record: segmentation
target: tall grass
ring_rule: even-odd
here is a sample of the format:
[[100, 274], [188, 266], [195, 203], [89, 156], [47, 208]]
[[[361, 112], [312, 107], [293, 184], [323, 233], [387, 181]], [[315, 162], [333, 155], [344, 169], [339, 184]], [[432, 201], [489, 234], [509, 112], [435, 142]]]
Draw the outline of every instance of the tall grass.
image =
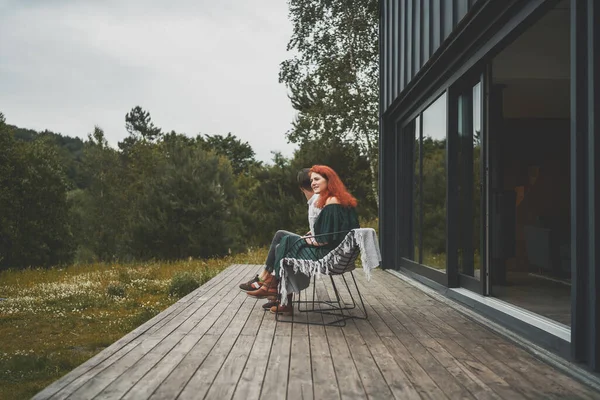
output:
[[172, 304], [178, 299], [178, 295], [168, 295], [174, 276], [191, 276], [200, 286], [231, 264], [262, 264], [266, 256], [266, 249], [254, 249], [242, 254], [218, 259], [200, 260], [191, 259], [177, 262], [147, 262], [143, 263], [75, 265], [63, 268], [16, 270], [0, 272], [0, 399], [23, 399], [28, 398]]

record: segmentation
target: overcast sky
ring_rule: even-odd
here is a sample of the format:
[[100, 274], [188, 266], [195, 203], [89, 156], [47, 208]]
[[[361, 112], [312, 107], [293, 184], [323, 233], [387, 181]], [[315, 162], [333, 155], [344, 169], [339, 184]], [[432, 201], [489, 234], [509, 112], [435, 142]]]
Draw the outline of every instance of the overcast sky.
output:
[[287, 143], [284, 134], [289, 128], [295, 114], [288, 99], [285, 86], [278, 83], [279, 63], [290, 56], [285, 49], [292, 30], [285, 0], [0, 0], [0, 111], [4, 113], [8, 123], [21, 127], [39, 130], [47, 129], [71, 136], [87, 137], [96, 124], [105, 130], [108, 141], [114, 146], [126, 136], [124, 116], [131, 108], [138, 105], [149, 111], [156, 125], [167, 131], [173, 130], [193, 136], [199, 133], [222, 134], [229, 132], [250, 143], [260, 160], [271, 161], [271, 150], [290, 156], [294, 147]]

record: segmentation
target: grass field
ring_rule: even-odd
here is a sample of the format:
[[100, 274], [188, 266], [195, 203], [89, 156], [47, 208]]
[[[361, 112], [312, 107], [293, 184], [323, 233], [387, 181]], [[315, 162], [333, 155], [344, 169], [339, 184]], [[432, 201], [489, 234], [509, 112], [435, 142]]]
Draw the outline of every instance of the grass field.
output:
[[262, 264], [266, 256], [266, 249], [258, 249], [234, 256], [219, 259], [119, 264], [74, 265], [66, 268], [38, 269], [0, 272], [0, 399], [26, 399], [68, 372], [175, 302], [179, 297], [169, 294], [173, 278], [187, 272], [187, 278], [193, 277], [198, 284], [204, 283], [228, 266], [237, 263]]

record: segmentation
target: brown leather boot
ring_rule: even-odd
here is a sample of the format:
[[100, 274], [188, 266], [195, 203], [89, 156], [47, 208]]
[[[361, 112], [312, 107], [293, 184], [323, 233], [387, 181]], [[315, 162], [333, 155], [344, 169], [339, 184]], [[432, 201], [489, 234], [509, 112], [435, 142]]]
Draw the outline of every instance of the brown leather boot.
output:
[[271, 307], [270, 312], [274, 314], [279, 313], [285, 315], [289, 315], [293, 314], [292, 294], [291, 296], [291, 294], [287, 296], [288, 300], [286, 305], [284, 306], [278, 304]]
[[[262, 305], [263, 310], [265, 311], [269, 310], [274, 306], [280, 305], [278, 300], [269, 300], [268, 302]], [[271, 298], [270, 296], [269, 299]]]
[[277, 290], [278, 283], [276, 279], [272, 278], [269, 283], [265, 282], [259, 289], [252, 291], [248, 291], [247, 294], [256, 298], [267, 298], [270, 296], [277, 296], [278, 293]]
[[274, 314], [279, 313], [285, 315], [292, 315], [293, 313], [293, 308], [291, 304], [289, 304], [284, 306], [280, 305], [276, 305], [272, 307], [271, 306], [270, 312]]

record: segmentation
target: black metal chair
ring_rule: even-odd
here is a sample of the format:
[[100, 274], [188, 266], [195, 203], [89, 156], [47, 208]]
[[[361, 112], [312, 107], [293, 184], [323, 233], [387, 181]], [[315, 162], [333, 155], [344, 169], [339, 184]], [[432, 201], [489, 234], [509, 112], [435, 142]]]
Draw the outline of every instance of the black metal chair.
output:
[[[317, 299], [316, 284], [317, 273], [313, 274], [313, 287], [312, 300], [308, 300], [308, 296], [304, 290], [306, 300], [302, 300], [300, 292], [296, 301], [296, 293], [292, 297], [292, 307], [297, 306], [298, 311], [304, 313], [313, 312], [335, 317], [333, 321], [325, 322], [325, 318], [320, 322], [297, 320], [292, 312], [292, 319], [284, 319], [277, 312], [276, 317], [277, 322], [283, 322], [325, 326], [345, 326], [348, 319], [367, 319], [368, 315], [360, 291], [353, 273], [356, 261], [360, 252], [358, 245], [354, 244], [349, 252], [345, 252], [343, 246], [339, 245], [322, 257], [318, 257], [319, 246], [309, 245], [305, 239], [322, 237], [340, 234], [351, 235], [353, 231], [341, 231], [324, 234], [304, 237], [297, 240], [285, 254], [296, 254], [301, 247], [303, 253], [307, 255], [303, 260], [318, 260], [329, 256], [335, 260], [332, 267], [325, 270], [320, 270], [320, 275], [328, 275], [331, 281], [335, 299]], [[348, 305], [344, 300], [333, 277], [340, 277], [350, 297]], [[360, 305], [356, 314], [349, 311], [356, 309], [358, 305], [346, 278], [345, 273], [349, 273], [352, 279]], [[283, 266], [289, 266], [292, 258], [283, 257]], [[284, 284], [282, 279], [278, 285]], [[306, 305], [305, 309], [301, 305]]]

